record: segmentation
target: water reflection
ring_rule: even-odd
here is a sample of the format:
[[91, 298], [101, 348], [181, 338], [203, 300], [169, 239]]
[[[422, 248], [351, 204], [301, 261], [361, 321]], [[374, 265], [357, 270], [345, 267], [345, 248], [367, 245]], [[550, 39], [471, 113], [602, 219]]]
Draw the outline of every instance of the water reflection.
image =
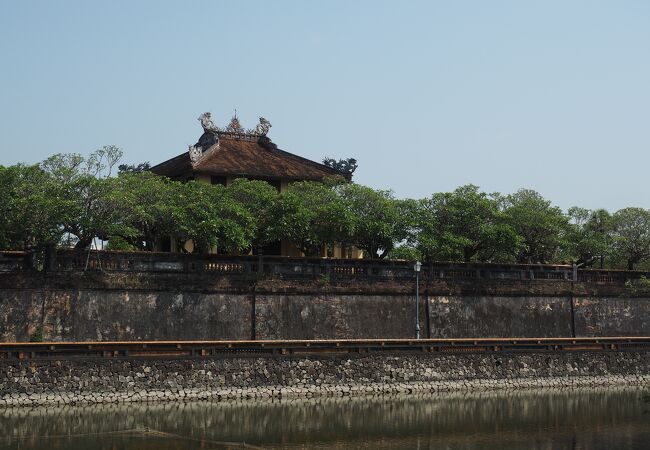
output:
[[211, 402], [20, 408], [0, 410], [0, 447], [11, 449], [200, 449], [247, 448], [243, 443], [256, 447], [298, 449], [308, 448], [327, 449], [514, 449], [529, 448], [549, 450], [564, 449], [635, 449], [650, 448], [650, 389], [610, 389], [554, 391], [529, 391], [476, 394], [465, 393], [419, 396], [397, 396], [271, 401]]

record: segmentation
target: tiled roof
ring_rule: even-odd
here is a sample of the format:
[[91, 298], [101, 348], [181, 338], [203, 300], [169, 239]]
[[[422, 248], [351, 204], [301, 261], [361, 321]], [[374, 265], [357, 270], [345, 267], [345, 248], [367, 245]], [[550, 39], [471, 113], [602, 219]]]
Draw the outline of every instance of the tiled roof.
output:
[[150, 168], [153, 173], [169, 177], [175, 177], [181, 175], [192, 173], [192, 164], [188, 152], [182, 154], [170, 159]]
[[202, 155], [196, 162], [192, 162], [188, 152], [152, 167], [151, 171], [157, 174], [173, 177], [192, 172], [223, 176], [228, 175], [241, 176], [253, 178], [262, 178], [304, 180], [321, 180], [326, 177], [336, 175], [348, 177], [351, 176], [324, 165], [279, 149], [268, 138], [230, 133], [219, 134], [219, 143], [211, 146], [204, 150]]

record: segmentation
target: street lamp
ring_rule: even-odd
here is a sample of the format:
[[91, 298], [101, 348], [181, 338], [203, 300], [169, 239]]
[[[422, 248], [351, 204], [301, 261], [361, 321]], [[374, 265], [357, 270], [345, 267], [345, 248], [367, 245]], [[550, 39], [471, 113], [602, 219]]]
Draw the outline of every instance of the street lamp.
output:
[[419, 311], [419, 273], [421, 269], [422, 264], [418, 261], [416, 261], [413, 267], [416, 275], [416, 322], [415, 327], [416, 339], [420, 339]]

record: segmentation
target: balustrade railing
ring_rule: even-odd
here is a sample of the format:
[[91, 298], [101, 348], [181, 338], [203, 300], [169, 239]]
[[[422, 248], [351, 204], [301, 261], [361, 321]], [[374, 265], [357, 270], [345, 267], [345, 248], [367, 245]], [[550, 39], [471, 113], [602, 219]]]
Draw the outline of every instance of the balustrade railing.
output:
[[[233, 276], [256, 277], [267, 276], [285, 278], [316, 278], [373, 280], [390, 279], [414, 279], [413, 262], [407, 261], [264, 256], [237, 256], [208, 254], [204, 255], [172, 253], [102, 251], [81, 251], [69, 249], [59, 249], [46, 264], [46, 271], [87, 271], [227, 274]], [[576, 269], [569, 265], [471, 263], [445, 262], [434, 262], [421, 265], [421, 277], [426, 279], [489, 280], [516, 280], [573, 281], [595, 283], [623, 283], [629, 280], [638, 280], [644, 277], [650, 278], [650, 273], [641, 271]], [[13, 272], [32, 270], [30, 255], [22, 252], [0, 252], [0, 272]]]
[[23, 252], [0, 252], [0, 272], [11, 272], [25, 270], [28, 266], [28, 261], [27, 254]]

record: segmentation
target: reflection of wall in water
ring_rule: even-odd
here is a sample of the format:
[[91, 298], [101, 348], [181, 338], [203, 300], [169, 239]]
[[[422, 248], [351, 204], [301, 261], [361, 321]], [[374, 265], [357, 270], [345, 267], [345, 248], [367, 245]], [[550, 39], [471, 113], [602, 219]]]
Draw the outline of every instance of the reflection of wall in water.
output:
[[588, 443], [593, 436], [580, 430], [596, 430], [610, 434], [633, 433], [636, 428], [646, 428], [650, 404], [642, 402], [644, 391], [635, 389], [579, 389], [570, 393], [550, 390], [506, 393], [371, 397], [303, 400], [179, 403], [6, 409], [0, 412], [0, 436], [35, 436], [92, 433], [148, 427], [187, 436], [196, 436], [236, 442], [267, 443], [300, 443], [313, 441], [382, 442], [407, 442], [415, 436], [435, 437], [437, 443], [462, 442], [469, 444], [477, 440], [492, 439], [496, 436], [520, 439], [524, 436], [538, 435], [539, 439], [571, 437], [576, 429], [576, 438]]

